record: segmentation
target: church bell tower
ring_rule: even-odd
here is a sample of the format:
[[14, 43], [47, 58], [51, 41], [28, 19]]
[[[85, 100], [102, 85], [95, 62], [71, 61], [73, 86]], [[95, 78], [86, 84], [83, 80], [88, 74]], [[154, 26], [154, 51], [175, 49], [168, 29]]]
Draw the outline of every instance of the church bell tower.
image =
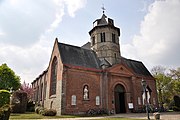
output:
[[103, 9], [103, 14], [101, 18], [94, 21], [93, 24], [93, 29], [89, 32], [91, 39], [91, 49], [96, 52], [96, 53], [98, 57], [101, 61], [105, 61], [104, 60], [110, 63], [110, 65], [112, 65], [116, 64], [120, 62], [121, 53], [120, 52], [119, 38], [120, 34], [120, 30], [119, 28], [114, 26], [114, 22], [113, 19], [107, 18], [108, 17], [104, 14], [104, 10]]

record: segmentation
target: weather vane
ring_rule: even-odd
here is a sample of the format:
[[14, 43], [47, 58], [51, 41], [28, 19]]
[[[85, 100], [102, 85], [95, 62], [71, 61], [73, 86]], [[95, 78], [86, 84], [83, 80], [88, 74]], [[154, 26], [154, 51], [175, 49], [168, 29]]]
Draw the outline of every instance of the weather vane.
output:
[[104, 3], [102, 7], [101, 7], [103, 11], [103, 15], [105, 10], [106, 10], [104, 6]]

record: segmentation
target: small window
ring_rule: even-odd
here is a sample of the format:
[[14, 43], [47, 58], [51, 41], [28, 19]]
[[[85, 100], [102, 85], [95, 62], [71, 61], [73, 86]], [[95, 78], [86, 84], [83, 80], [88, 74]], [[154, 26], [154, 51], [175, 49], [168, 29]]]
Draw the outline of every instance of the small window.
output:
[[101, 42], [105, 42], [105, 32], [104, 32], [102, 33], [101, 34]]
[[116, 34], [112, 33], [112, 42], [115, 43], [116, 43], [115, 39], [115, 35]]
[[71, 100], [71, 105], [76, 105], [76, 95], [72, 95]]
[[85, 100], [89, 100], [89, 93], [88, 86], [86, 84], [83, 89], [83, 99]]
[[92, 39], [92, 46], [96, 45], [95, 44], [95, 36], [93, 36]]
[[142, 98], [138, 97], [138, 105], [141, 105], [141, 99]]
[[40, 87], [40, 100], [44, 99], [43, 98], [43, 82]]
[[96, 96], [96, 105], [100, 105], [100, 97], [98, 96]]
[[114, 57], [117, 58], [116, 52], [115, 54], [114, 52]]

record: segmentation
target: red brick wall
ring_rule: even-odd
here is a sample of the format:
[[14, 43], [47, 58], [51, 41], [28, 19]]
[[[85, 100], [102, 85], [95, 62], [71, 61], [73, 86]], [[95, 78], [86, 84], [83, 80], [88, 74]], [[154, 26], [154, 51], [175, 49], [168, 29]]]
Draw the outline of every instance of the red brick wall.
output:
[[[100, 96], [100, 74], [95, 72], [79, 70], [71, 69], [67, 69], [69, 70], [65, 73], [69, 74], [67, 75], [66, 84], [66, 94], [65, 92], [66, 100], [66, 113], [74, 113], [79, 114], [93, 108], [97, 108], [101, 106], [96, 106], [96, 96]], [[84, 85], [88, 85], [89, 95], [89, 100], [83, 100], [83, 89]], [[76, 105], [71, 105], [71, 97], [72, 95], [76, 95]]]

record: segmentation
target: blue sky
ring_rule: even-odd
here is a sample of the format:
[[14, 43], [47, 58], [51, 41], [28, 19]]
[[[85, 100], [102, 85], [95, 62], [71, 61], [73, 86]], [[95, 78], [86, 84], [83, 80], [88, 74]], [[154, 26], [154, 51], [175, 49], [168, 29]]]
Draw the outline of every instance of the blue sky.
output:
[[106, 17], [114, 19], [115, 25], [121, 29], [120, 44], [121, 42], [121, 53], [123, 57], [142, 61], [150, 71], [153, 66], [162, 65], [170, 68], [175, 67], [175, 68], [180, 66], [180, 53], [179, 55], [180, 47], [180, 33], [179, 35], [180, 27], [180, 0], [40, 0], [36, 1], [28, 0], [0, 0], [0, 64], [6, 63], [21, 77], [21, 81], [32, 82], [41, 72], [47, 68], [55, 39], [57, 37], [59, 41], [68, 44], [80, 46], [91, 40], [88, 32], [92, 29], [93, 21], [101, 17], [102, 15], [102, 6], [104, 3]]

